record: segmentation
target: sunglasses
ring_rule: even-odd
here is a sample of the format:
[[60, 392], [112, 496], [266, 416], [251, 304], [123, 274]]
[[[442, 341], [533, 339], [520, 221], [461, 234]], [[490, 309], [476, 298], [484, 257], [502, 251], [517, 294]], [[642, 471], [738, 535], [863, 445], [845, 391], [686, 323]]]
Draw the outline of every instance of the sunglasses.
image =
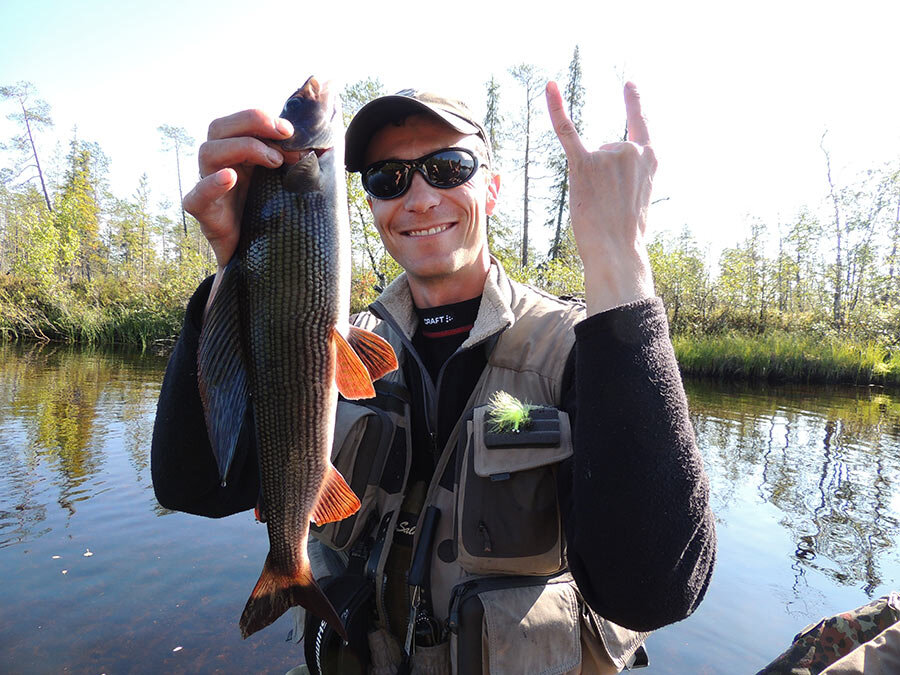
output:
[[454, 147], [439, 150], [413, 160], [390, 159], [373, 163], [362, 171], [362, 184], [367, 193], [373, 198], [381, 200], [390, 200], [401, 196], [408, 190], [411, 184], [414, 171], [418, 171], [430, 186], [442, 189], [450, 189], [463, 184], [472, 178], [482, 163], [472, 151], [465, 148]]

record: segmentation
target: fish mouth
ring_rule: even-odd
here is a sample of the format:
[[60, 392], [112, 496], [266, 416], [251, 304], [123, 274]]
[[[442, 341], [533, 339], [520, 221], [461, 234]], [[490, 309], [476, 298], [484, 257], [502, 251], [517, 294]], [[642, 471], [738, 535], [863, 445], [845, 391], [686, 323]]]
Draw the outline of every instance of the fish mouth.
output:
[[309, 155], [314, 153], [317, 158], [320, 158], [327, 153], [334, 149], [330, 147], [320, 148], [301, 147], [295, 148], [290, 146], [287, 141], [281, 143], [281, 145], [284, 152], [295, 162], [303, 159]]
[[448, 223], [442, 223], [423, 228], [414, 229], [401, 233], [405, 236], [416, 238], [417, 237], [423, 237], [436, 235], [446, 231], [456, 225], [455, 221]]
[[282, 150], [284, 157], [284, 166], [289, 167], [294, 165], [305, 159], [313, 153], [317, 159], [321, 159], [325, 155], [333, 150], [333, 148], [307, 148], [293, 149], [282, 144]]

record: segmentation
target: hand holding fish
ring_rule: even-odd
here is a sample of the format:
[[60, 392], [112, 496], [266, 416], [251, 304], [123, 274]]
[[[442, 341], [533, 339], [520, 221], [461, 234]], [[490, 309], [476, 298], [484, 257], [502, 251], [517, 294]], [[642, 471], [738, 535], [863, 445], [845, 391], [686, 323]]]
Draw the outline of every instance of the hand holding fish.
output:
[[645, 239], [646, 219], [657, 161], [651, 145], [646, 122], [642, 114], [639, 94], [632, 83], [626, 83], [624, 92], [629, 141], [606, 144], [592, 152], [585, 148], [573, 124], [566, 114], [564, 103], [556, 83], [550, 82], [547, 86], [546, 95], [551, 121], [567, 156], [569, 165], [570, 207], [572, 226], [579, 253], [584, 263], [587, 310], [590, 315], [655, 295]]
[[283, 164], [286, 154], [274, 143], [265, 142], [283, 140], [292, 136], [293, 128], [290, 122], [281, 118], [274, 118], [259, 110], [246, 110], [213, 121], [209, 127], [207, 141], [201, 145], [198, 154], [201, 179], [183, 199], [183, 208], [197, 219], [215, 254], [219, 271], [223, 270], [235, 252], [240, 232], [240, 218], [246, 198], [253, 169], [257, 165], [275, 169]]

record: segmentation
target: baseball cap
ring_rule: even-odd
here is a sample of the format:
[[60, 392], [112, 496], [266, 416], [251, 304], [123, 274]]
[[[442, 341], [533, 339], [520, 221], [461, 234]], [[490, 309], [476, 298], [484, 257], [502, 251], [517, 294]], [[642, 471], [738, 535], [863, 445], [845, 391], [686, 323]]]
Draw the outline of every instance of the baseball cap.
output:
[[428, 114], [441, 120], [460, 133], [478, 135], [484, 142], [490, 156], [490, 145], [484, 128], [464, 102], [456, 99], [446, 98], [433, 93], [412, 89], [404, 89], [392, 95], [381, 96], [369, 102], [358, 111], [347, 127], [345, 139], [345, 163], [348, 171], [362, 171], [365, 167], [365, 152], [371, 138], [377, 130], [391, 122], [403, 119], [412, 114]]

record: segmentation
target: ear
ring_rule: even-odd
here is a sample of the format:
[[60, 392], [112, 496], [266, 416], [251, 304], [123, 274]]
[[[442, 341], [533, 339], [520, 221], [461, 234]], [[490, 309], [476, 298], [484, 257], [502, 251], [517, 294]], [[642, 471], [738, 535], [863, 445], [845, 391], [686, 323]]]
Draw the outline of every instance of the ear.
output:
[[372, 210], [373, 202], [372, 198], [367, 195], [366, 198], [366, 203], [367, 203], [370, 210], [371, 211]]
[[493, 212], [498, 202], [498, 198], [500, 187], [500, 174], [492, 172], [488, 183], [485, 209], [486, 215], [491, 215]]

